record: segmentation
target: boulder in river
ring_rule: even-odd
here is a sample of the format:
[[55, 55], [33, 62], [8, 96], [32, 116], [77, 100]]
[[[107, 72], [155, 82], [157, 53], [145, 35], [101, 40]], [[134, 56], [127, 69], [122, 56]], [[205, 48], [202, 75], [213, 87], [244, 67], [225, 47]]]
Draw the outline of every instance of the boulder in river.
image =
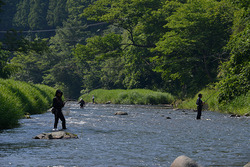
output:
[[245, 165], [243, 166], [245, 167], [250, 167], [250, 162], [249, 162]]
[[38, 135], [32, 138], [35, 139], [68, 139], [73, 138], [77, 139], [79, 137], [75, 134], [69, 133], [70, 132], [60, 131], [56, 131], [58, 132], [43, 133]]
[[116, 112], [115, 115], [128, 115], [128, 113], [126, 112], [118, 111], [120, 112]]
[[246, 113], [245, 115], [244, 113], [244, 116], [249, 117], [250, 115], [250, 113]]
[[200, 165], [195, 162], [195, 161], [188, 157], [184, 155], [177, 157], [173, 162], [170, 167], [201, 167]]
[[28, 119], [32, 119], [31, 118], [29, 114], [26, 114], [25, 113], [24, 118]]
[[240, 115], [235, 114], [231, 114], [230, 117], [240, 117]]

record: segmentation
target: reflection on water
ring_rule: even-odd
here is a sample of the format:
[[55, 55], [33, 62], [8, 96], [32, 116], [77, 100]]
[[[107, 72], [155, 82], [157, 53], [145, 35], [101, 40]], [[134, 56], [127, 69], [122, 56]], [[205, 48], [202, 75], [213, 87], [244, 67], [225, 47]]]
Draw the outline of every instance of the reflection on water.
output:
[[[53, 115], [50, 113], [39, 115], [33, 115], [31, 119], [24, 119], [20, 121], [21, 127], [4, 131], [0, 133], [0, 162], [1, 166], [136, 166], [169, 166], [178, 155], [186, 155], [195, 160], [204, 166], [224, 166], [231, 167], [242, 166], [250, 161], [250, 153], [249, 149], [250, 137], [249, 118], [229, 118], [228, 115], [217, 113], [207, 111], [203, 113], [202, 120], [195, 120], [196, 113], [189, 111], [178, 110], [174, 111], [163, 106], [114, 105], [88, 104], [84, 109], [80, 109], [76, 102], [69, 102], [65, 109], [68, 131], [77, 134], [80, 139], [62, 140], [36, 140], [31, 138], [43, 132], [50, 132], [53, 126]], [[113, 115], [119, 111], [127, 112], [129, 115]]]

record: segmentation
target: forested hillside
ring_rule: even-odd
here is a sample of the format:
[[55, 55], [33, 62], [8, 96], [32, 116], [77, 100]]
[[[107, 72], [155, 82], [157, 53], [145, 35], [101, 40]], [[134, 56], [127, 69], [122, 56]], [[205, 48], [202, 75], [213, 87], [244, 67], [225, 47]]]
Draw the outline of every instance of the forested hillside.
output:
[[250, 84], [249, 27], [249, 0], [243, 0], [125, 0], [77, 0], [1, 0], [0, 24], [1, 40], [1, 48], [0, 52], [1, 62], [1, 78], [12, 78], [33, 83], [41, 83], [58, 87], [64, 90], [66, 97], [78, 97], [80, 92], [85, 93], [97, 88], [112, 89], [122, 89], [143, 88], [165, 92], [169, 92], [180, 98], [191, 97], [210, 83], [220, 91], [218, 99], [221, 103], [225, 103], [249, 92]]

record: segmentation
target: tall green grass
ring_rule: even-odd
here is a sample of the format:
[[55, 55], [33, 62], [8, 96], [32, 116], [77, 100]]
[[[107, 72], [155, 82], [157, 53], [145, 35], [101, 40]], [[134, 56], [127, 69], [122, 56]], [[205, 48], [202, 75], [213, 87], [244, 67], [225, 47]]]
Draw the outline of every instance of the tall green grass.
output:
[[178, 108], [192, 109], [196, 109], [196, 101], [198, 97], [198, 95], [200, 92], [203, 96], [202, 100], [205, 101], [208, 106], [208, 110], [213, 111], [217, 111], [225, 113], [243, 115], [247, 113], [250, 113], [250, 90], [246, 95], [242, 95], [236, 98], [230, 102], [226, 104], [219, 104], [218, 99], [219, 91], [212, 89], [207, 88], [197, 93], [197, 94], [194, 98], [185, 100], [178, 105]]
[[232, 101], [231, 102], [220, 107], [221, 110], [231, 114], [236, 114], [243, 115], [248, 113], [249, 115], [250, 113], [250, 91], [247, 91], [249, 92], [246, 95], [242, 95], [237, 97]]
[[99, 89], [91, 91], [89, 94], [84, 94], [79, 98], [83, 98], [86, 102], [92, 102], [92, 98], [93, 94], [95, 98], [95, 102], [100, 103], [105, 103], [109, 101], [114, 104], [137, 104], [141, 105], [154, 104], [168, 104], [172, 103], [173, 100], [174, 102], [174, 98], [171, 94], [167, 93], [163, 93], [145, 89], [136, 89], [126, 90], [120, 89], [110, 90]]
[[39, 85], [29, 84], [25, 82], [10, 80], [9, 78], [8, 80], [0, 79], [0, 102], [1, 100], [0, 107], [0, 129], [11, 128], [17, 125], [18, 123], [18, 119], [20, 119], [25, 113], [34, 114], [39, 114], [44, 112], [51, 106], [52, 100], [54, 96], [55, 91], [53, 88], [43, 85]]

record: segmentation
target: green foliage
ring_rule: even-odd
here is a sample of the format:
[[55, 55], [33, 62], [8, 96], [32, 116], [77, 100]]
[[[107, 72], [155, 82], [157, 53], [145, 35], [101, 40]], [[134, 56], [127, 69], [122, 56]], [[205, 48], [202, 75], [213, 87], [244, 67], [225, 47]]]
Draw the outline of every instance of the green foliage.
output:
[[14, 27], [12, 25], [12, 20], [15, 14], [16, 10], [16, 2], [12, 0], [1, 0], [0, 3], [0, 30], [8, 30]]
[[160, 86], [161, 88], [162, 81], [160, 77], [160, 75], [153, 71], [154, 65], [149, 62], [150, 53], [148, 49], [144, 48], [140, 48], [132, 46], [126, 48], [124, 55], [125, 59], [125, 63], [124, 70], [125, 77], [123, 81], [124, 87], [127, 88], [131, 89], [136, 88], [142, 88], [155, 89], [157, 90]]
[[42, 74], [43, 66], [45, 66], [45, 64], [42, 64], [41, 60], [39, 58], [38, 54], [31, 52], [29, 54], [25, 54], [20, 52], [18, 53], [17, 53], [16, 57], [13, 58], [11, 62], [19, 65], [22, 68], [14, 75], [13, 76], [14, 78], [20, 80], [33, 83], [40, 83], [43, 81]]
[[62, 26], [63, 21], [66, 20], [68, 12], [67, 14], [67, 10], [66, 5], [67, 0], [50, 0], [49, 3], [48, 8], [47, 15], [46, 19], [47, 18], [48, 25], [52, 27]]
[[[0, 129], [11, 128], [17, 125], [18, 123], [18, 119], [20, 119], [23, 115], [24, 114], [23, 111], [18, 110], [20, 109], [22, 105], [19, 99], [11, 90], [5, 88], [7, 87], [1, 84], [0, 85], [0, 92], [1, 90], [0, 97], [1, 102], [0, 107]], [[0, 81], [2, 82], [2, 78]]]
[[36, 0], [21, 0], [17, 5], [16, 13], [15, 14], [13, 20], [13, 25], [16, 27], [27, 29], [42, 29], [47, 28], [50, 26], [56, 27], [57, 26], [62, 25], [62, 21], [66, 18], [67, 14], [65, 6], [66, 4], [66, 0]]
[[105, 103], [109, 101], [110, 101], [115, 104], [146, 104], [150, 104], [154, 105], [159, 104], [171, 104], [174, 99], [174, 98], [171, 94], [158, 92], [145, 89], [132, 89], [124, 90], [120, 89], [110, 90], [99, 89], [91, 91], [89, 94], [84, 94], [79, 98], [83, 98], [86, 102], [90, 102], [92, 99], [93, 94], [95, 98], [95, 102], [100, 103]]
[[[143, 1], [135, 0], [117, 0], [113, 1], [107, 0], [98, 0], [89, 6], [84, 12], [84, 16], [91, 20], [108, 22], [113, 24], [124, 29], [129, 33], [128, 38], [129, 40], [127, 44], [132, 45], [139, 47], [154, 47], [155, 37], [158, 37], [158, 34], [154, 33], [154, 31], [158, 32], [162, 29], [161, 25], [164, 25], [164, 18], [161, 17], [161, 20], [157, 20], [155, 12], [160, 8], [162, 4], [162, 0], [147, 0]], [[149, 27], [151, 31], [149, 33]]]
[[55, 92], [55, 90], [54, 89], [44, 85], [36, 85], [30, 84], [23, 82], [11, 80], [6, 80], [0, 79], [0, 93], [1, 91], [0, 98], [1, 102], [0, 107], [0, 129], [11, 128], [17, 125], [18, 123], [18, 119], [20, 119], [25, 113], [36, 114], [43, 113], [51, 106], [53, 97]]
[[13, 74], [20, 68], [14, 64], [10, 64], [8, 61], [10, 56], [10, 52], [8, 51], [2, 50], [1, 47], [1, 42], [0, 45], [0, 78], [8, 78]]
[[[222, 2], [203, 0], [193, 0], [179, 6], [173, 14], [167, 18], [168, 23], [164, 26], [170, 29], [164, 35], [156, 44], [156, 48], [152, 50], [162, 52], [162, 55], [158, 56], [151, 60], [157, 63], [156, 71], [161, 72], [164, 79], [171, 90], [170, 91], [176, 93], [181, 89], [185, 94], [187, 92], [189, 95], [204, 87], [209, 83], [215, 81], [217, 73], [217, 68], [221, 58], [223, 57], [222, 52], [225, 45], [230, 36], [230, 28], [232, 25], [232, 19], [233, 15], [232, 8], [229, 3]], [[175, 88], [170, 87], [174, 84]]]
[[27, 28], [28, 26], [28, 18], [30, 10], [29, 7], [29, 0], [23, 0], [22, 2], [21, 0], [17, 6], [16, 12], [13, 19], [13, 25], [15, 25], [17, 27], [23, 28]]
[[15, 54], [11, 60], [11, 63], [16, 65], [20, 67], [19, 71], [12, 75], [13, 78], [24, 81], [34, 83], [42, 83], [43, 79], [43, 75], [49, 67], [51, 58], [48, 54], [48, 48], [46, 38], [45, 40], [37, 39], [33, 40], [35, 41], [30, 41], [26, 39], [24, 39], [23, 38], [21, 47], [20, 47], [18, 52], [15, 52]]
[[79, 73], [80, 73], [77, 67], [73, 61], [69, 61], [67, 62], [63, 62], [56, 64], [53, 68], [49, 70], [50, 74], [45, 77], [48, 77], [44, 79], [47, 79], [43, 82], [49, 81], [53, 83], [55, 83], [55, 87], [60, 87], [60, 89], [64, 92], [64, 96], [65, 96], [68, 98], [76, 98], [78, 97], [80, 93], [81, 87], [82, 82]]
[[[121, 43], [121, 36], [116, 34], [111, 33], [102, 37], [96, 36], [87, 39], [87, 45], [77, 45], [73, 53], [78, 62], [78, 65], [84, 74], [84, 87], [91, 89], [95, 89], [98, 85], [102, 83], [102, 85], [109, 87], [114, 87], [117, 81], [112, 77], [116, 77], [119, 71], [116, 70], [122, 70], [123, 63], [119, 62], [122, 51], [120, 43]], [[118, 62], [115, 64], [112, 62]], [[102, 75], [106, 73], [108, 75]], [[119, 76], [117, 79], [119, 80]]]
[[[235, 114], [243, 115], [249, 113], [250, 109], [250, 102], [249, 104], [250, 98], [250, 91], [245, 94], [238, 96], [229, 102], [227, 103], [219, 103], [218, 99], [219, 93], [218, 89], [215, 89], [207, 88], [202, 90], [198, 93], [196, 95], [194, 98], [187, 99], [181, 103], [176, 107], [180, 108], [191, 109], [195, 109], [196, 111], [196, 101], [198, 97], [198, 95], [200, 92], [203, 96], [203, 101], [207, 100], [205, 103], [205, 107], [206, 109], [205, 110], [215, 111], [219, 111], [224, 113]], [[206, 107], [207, 105], [208, 107], [207, 109]]]
[[[63, 27], [57, 30], [55, 36], [50, 38], [50, 51], [51, 51], [49, 60], [46, 61], [50, 61], [50, 68], [43, 77], [43, 82], [51, 86], [59, 87], [64, 91], [66, 98], [75, 98], [79, 97], [83, 82], [83, 77], [82, 70], [85, 66], [79, 63], [79, 59], [75, 59], [72, 55], [72, 49], [75, 48], [75, 45], [85, 43], [86, 38], [90, 37], [92, 31], [96, 31], [99, 27], [88, 28], [85, 24], [87, 24], [86, 19], [81, 17], [80, 15], [90, 2], [87, 0], [74, 1], [72, 0], [67, 0], [66, 4], [67, 16], [63, 23]], [[60, 9], [64, 4], [59, 4], [62, 0], [55, 2], [50, 2], [50, 5]], [[55, 15], [53, 17], [58, 17], [61, 15]], [[55, 12], [57, 10], [52, 10]]]
[[30, 12], [28, 16], [28, 22], [29, 26], [32, 30], [37, 29], [42, 29], [47, 27], [47, 24], [46, 17], [42, 17], [42, 16], [46, 16], [47, 13], [48, 3], [49, 0], [30, 0]]
[[221, 105], [220, 110], [227, 113], [233, 114], [237, 114], [241, 115], [248, 114], [250, 113], [249, 110], [250, 112], [250, 102], [249, 104], [250, 98], [250, 91], [248, 92], [243, 94], [236, 97], [228, 103], [227, 103], [223, 105]]
[[230, 0], [230, 1], [241, 8], [246, 8], [244, 9], [249, 10], [250, 2], [247, 0]]
[[200, 91], [192, 98], [187, 99], [181, 103], [177, 106], [179, 108], [194, 109], [196, 110], [197, 108], [196, 101], [198, 97], [198, 93], [199, 94], [201, 93], [203, 97], [202, 100], [205, 101], [206, 105], [208, 105], [210, 111], [220, 111], [220, 105], [218, 101], [218, 94], [219, 94], [218, 90], [217, 90], [213, 88], [206, 88]]
[[87, 44], [85, 45], [77, 45], [76, 49], [74, 49], [74, 54], [81, 62], [85, 63], [86, 61], [97, 60], [97, 61], [100, 60], [100, 61], [110, 57], [118, 57], [121, 51], [120, 45], [121, 41], [121, 36], [119, 35], [113, 34], [111, 33], [102, 37], [100, 36], [95, 36], [86, 40]]
[[218, 84], [218, 87], [220, 87], [220, 92], [219, 101], [222, 103], [227, 103], [239, 96], [244, 95], [249, 92], [250, 88], [250, 59], [249, 55], [250, 49], [250, 40], [249, 42], [250, 34], [250, 26], [248, 25], [245, 29], [245, 30], [233, 37], [228, 45], [228, 47], [231, 51], [231, 56], [229, 61], [225, 62], [224, 62], [220, 68], [220, 77], [222, 78]]
[[[249, 61], [247, 57], [249, 46], [246, 39], [250, 39], [247, 27], [249, 23], [249, 1], [243, 0], [148, 0], [77, 0], [21, 0], [17, 1], [5, 0], [2, 8], [0, 30], [7, 30], [13, 28], [26, 30], [43, 29], [51, 29], [58, 28], [53, 32], [45, 32], [35, 33], [31, 32], [25, 37], [17, 31], [7, 32], [3, 47], [11, 52], [0, 51], [1, 59], [1, 77], [9, 77], [17, 65], [22, 68], [13, 78], [33, 83], [45, 83], [54, 87], [60, 87], [68, 98], [78, 97], [81, 89], [88, 91], [98, 88], [113, 89], [124, 89], [141, 88], [169, 92], [181, 98], [191, 97], [208, 84], [220, 80], [217, 88], [221, 87], [219, 101], [226, 103], [249, 91]], [[50, 38], [47, 40], [40, 39], [45, 36]], [[154, 102], [154, 98], [149, 97], [150, 101]], [[218, 68], [220, 64], [220, 70], [218, 78]]]
[[[234, 31], [229, 42], [228, 43], [226, 48], [230, 53], [230, 57], [228, 61], [222, 63], [219, 69], [220, 70], [218, 76], [220, 80], [216, 85], [217, 92], [213, 95], [213, 91], [208, 91], [203, 97], [207, 95], [213, 96], [208, 102], [210, 110], [222, 111], [222, 112], [238, 114], [242, 115], [249, 112], [250, 108], [249, 104], [250, 76], [250, 62], [249, 51], [250, 47], [249, 36], [249, 8], [245, 8], [245, 1], [233, 1], [239, 4], [236, 6], [244, 6], [244, 8], [240, 8], [239, 10], [235, 11], [235, 15], [233, 29]], [[189, 102], [187, 101], [182, 104], [182, 107], [187, 108], [194, 108], [190, 105], [191, 103], [193, 107], [195, 103], [195, 98]]]

